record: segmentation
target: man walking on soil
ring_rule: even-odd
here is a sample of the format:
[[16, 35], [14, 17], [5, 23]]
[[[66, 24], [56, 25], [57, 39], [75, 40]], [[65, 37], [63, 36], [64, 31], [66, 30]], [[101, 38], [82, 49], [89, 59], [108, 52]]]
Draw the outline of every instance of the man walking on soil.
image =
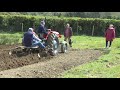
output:
[[64, 41], [67, 41], [67, 38], [70, 46], [71, 48], [72, 46], [72, 42], [71, 38], [73, 34], [72, 29], [73, 28], [71, 28], [69, 23], [68, 22], [65, 28], [64, 35]]

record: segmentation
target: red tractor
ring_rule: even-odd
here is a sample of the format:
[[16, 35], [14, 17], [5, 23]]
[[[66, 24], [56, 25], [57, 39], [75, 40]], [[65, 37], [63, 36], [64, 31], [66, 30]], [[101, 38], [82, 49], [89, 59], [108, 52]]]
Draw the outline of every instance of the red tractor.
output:
[[55, 55], [59, 52], [66, 53], [64, 52], [68, 52], [67, 51], [68, 46], [66, 41], [61, 41], [60, 43], [59, 38], [63, 37], [62, 36], [62, 35], [58, 33], [60, 32], [52, 31], [50, 30], [52, 29], [48, 29], [48, 34], [47, 35], [43, 35], [44, 39], [43, 41], [45, 42], [47, 47], [49, 47], [49, 50], [47, 51], [49, 51], [51, 55]]
[[47, 35], [43, 35], [44, 39], [41, 41], [46, 45], [47, 49], [48, 50], [44, 50], [38, 47], [31, 47], [19, 46], [13, 49], [11, 49], [9, 53], [10, 55], [18, 53], [16, 54], [20, 53], [18, 54], [25, 54], [28, 53], [26, 54], [37, 52], [39, 57], [41, 57], [42, 54], [47, 55], [48, 53], [53, 56], [57, 55], [59, 52], [66, 53], [67, 51], [68, 46], [66, 41], [61, 41], [60, 43], [59, 38], [61, 38], [61, 34], [60, 36], [59, 32], [53, 31], [50, 30], [52, 29], [48, 29], [48, 34]]

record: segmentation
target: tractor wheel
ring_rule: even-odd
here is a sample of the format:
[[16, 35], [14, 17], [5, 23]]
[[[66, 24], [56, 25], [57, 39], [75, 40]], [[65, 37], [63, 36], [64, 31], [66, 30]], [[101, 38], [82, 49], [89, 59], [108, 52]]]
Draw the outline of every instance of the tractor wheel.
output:
[[47, 46], [50, 48], [49, 53], [50, 51], [50, 55], [54, 56], [58, 54], [59, 40], [56, 34], [52, 33], [51, 32], [48, 36], [47, 42]]

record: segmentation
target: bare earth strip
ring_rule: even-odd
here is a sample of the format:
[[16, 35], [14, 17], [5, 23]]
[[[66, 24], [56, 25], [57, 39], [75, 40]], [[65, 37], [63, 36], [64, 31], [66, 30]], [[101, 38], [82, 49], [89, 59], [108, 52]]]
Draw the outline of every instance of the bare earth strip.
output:
[[[41, 59], [36, 56], [38, 55], [29, 55], [21, 57], [17, 57], [9, 56], [7, 51], [2, 51], [1, 49], [0, 56], [0, 78], [52, 78], [56, 77], [62, 73], [63, 72], [72, 68], [73, 67], [77, 66], [90, 61], [93, 60], [97, 60], [97, 58], [101, 56], [103, 53], [101, 51], [95, 50], [84, 50], [72, 49], [67, 53], [63, 54], [61, 53], [54, 57], [48, 58], [43, 58]], [[5, 49], [5, 47], [3, 46], [4, 48], [2, 49]], [[8, 49], [10, 48], [8, 47], [7, 47]]]

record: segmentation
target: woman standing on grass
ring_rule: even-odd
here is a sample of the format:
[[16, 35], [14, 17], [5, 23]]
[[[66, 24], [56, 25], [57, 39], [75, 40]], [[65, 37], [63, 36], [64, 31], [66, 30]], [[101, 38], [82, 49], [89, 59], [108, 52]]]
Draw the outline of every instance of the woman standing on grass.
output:
[[[108, 29], [107, 29], [105, 33], [106, 43], [106, 48], [107, 48], [111, 47], [113, 39], [115, 39], [115, 29], [113, 25], [114, 24], [110, 24]], [[109, 45], [108, 47], [108, 43], [109, 41]]]

